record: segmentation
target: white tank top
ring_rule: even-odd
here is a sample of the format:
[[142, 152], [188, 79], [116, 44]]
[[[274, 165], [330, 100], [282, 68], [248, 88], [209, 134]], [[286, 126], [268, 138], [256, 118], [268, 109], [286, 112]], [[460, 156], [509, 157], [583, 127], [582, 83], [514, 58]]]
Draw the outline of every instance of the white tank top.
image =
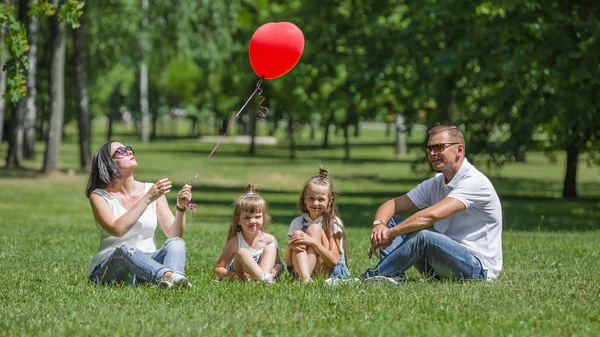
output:
[[[149, 205], [133, 227], [122, 237], [114, 237], [107, 232], [97, 223], [96, 223], [100, 236], [100, 244], [98, 249], [90, 264], [87, 275], [89, 277], [97, 265], [104, 261], [119, 245], [127, 242], [133, 245], [138, 249], [150, 256], [157, 251], [157, 248], [154, 234], [157, 226], [156, 200]], [[124, 215], [127, 211], [112, 195], [103, 189], [98, 188], [91, 192], [102, 196], [107, 202], [116, 220]], [[152, 187], [153, 183], [145, 183], [144, 194]]]
[[[251, 248], [245, 240], [241, 231], [240, 231], [236, 233], [237, 235], [238, 245], [238, 249], [243, 248], [245, 248], [250, 251], [254, 259], [255, 258], [260, 257], [262, 255], [264, 248], [262, 248], [258, 250]], [[268, 245], [272, 246], [277, 249], [278, 245], [277, 240], [274, 240], [273, 242]]]

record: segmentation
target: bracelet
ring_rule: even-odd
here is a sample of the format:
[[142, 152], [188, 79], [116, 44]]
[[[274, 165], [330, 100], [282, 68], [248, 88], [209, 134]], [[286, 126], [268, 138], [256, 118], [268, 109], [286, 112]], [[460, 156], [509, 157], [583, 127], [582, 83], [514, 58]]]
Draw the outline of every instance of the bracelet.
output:
[[180, 208], [177, 204], [176, 206], [176, 210], [181, 212], [185, 212], [186, 210], [186, 208]]

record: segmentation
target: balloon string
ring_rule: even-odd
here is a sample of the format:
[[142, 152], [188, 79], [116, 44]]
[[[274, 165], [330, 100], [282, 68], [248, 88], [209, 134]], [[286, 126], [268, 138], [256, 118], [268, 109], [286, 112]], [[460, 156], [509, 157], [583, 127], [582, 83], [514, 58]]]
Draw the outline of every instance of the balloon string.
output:
[[[232, 119], [225, 131], [217, 143], [194, 176], [187, 184], [191, 185], [192, 183], [199, 175], [208, 161], [222, 142], [227, 134], [229, 130], [233, 125], [242, 111], [258, 91], [262, 91], [261, 85], [264, 79], [265, 78], [260, 78], [256, 85], [256, 89]], [[196, 212], [197, 205], [192, 203], [190, 199], [187, 206], [190, 210], [193, 216]], [[260, 116], [264, 118], [264, 114]], [[259, 114], [263, 112], [261, 111]]]
[[262, 95], [263, 91], [263, 90], [260, 86], [262, 83], [262, 78], [257, 84], [257, 88], [260, 101], [259, 102], [259, 106], [257, 122], [263, 122], [269, 110], [268, 108], [262, 105], [266, 98]]

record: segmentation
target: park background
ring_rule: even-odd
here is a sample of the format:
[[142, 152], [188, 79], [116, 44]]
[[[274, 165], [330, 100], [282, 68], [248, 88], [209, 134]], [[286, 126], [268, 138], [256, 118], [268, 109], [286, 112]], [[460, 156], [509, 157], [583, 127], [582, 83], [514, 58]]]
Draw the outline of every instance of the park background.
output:
[[[3, 335], [241, 335], [448, 335], [481, 336], [598, 335], [600, 284], [598, 220], [600, 216], [600, 145], [598, 141], [600, 3], [557, 1], [418, 2], [400, 1], [187, 1], [109, 0], [96, 2], [23, 0], [0, 3], [3, 40], [0, 115], [0, 329]], [[338, 191], [341, 215], [347, 227], [351, 273], [356, 276], [375, 263], [366, 258], [371, 219], [379, 203], [405, 193], [432, 174], [423, 151], [427, 128], [439, 124], [456, 124], [465, 132], [468, 158], [492, 180], [501, 198], [504, 218], [504, 270], [497, 282], [437, 282], [409, 272], [409, 281], [397, 287], [358, 283], [329, 287], [320, 280], [305, 286], [285, 277], [276, 285], [213, 282], [212, 268], [224, 244], [234, 200], [253, 181], [269, 204], [274, 223], [270, 230], [283, 244], [290, 220], [299, 214], [297, 202], [303, 182], [317, 173], [319, 164], [328, 168]], [[187, 291], [165, 291], [149, 287], [101, 287], [86, 282], [84, 273], [98, 245], [98, 235], [83, 191], [93, 152], [109, 138], [134, 146], [139, 164], [135, 178], [149, 182], [168, 176], [178, 188], [193, 177], [258, 81], [248, 61], [247, 43], [258, 26], [271, 21], [291, 21], [303, 30], [306, 46], [299, 63], [287, 75], [263, 84], [267, 117], [258, 121], [258, 99], [250, 103], [193, 185], [198, 214], [188, 217], [186, 271], [195, 287]]]

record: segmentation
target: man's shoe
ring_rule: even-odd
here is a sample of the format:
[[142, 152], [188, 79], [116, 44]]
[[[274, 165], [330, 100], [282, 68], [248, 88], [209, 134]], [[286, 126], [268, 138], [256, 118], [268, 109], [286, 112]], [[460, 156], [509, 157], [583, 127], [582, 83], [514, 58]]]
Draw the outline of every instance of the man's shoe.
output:
[[337, 278], [329, 278], [324, 281], [325, 284], [334, 286], [342, 284], [346, 284], [353, 283], [361, 281], [359, 278], [343, 278], [345, 279]]
[[377, 276], [367, 277], [365, 280], [366, 283], [378, 283], [397, 284], [403, 280], [395, 278], [378, 275]]

